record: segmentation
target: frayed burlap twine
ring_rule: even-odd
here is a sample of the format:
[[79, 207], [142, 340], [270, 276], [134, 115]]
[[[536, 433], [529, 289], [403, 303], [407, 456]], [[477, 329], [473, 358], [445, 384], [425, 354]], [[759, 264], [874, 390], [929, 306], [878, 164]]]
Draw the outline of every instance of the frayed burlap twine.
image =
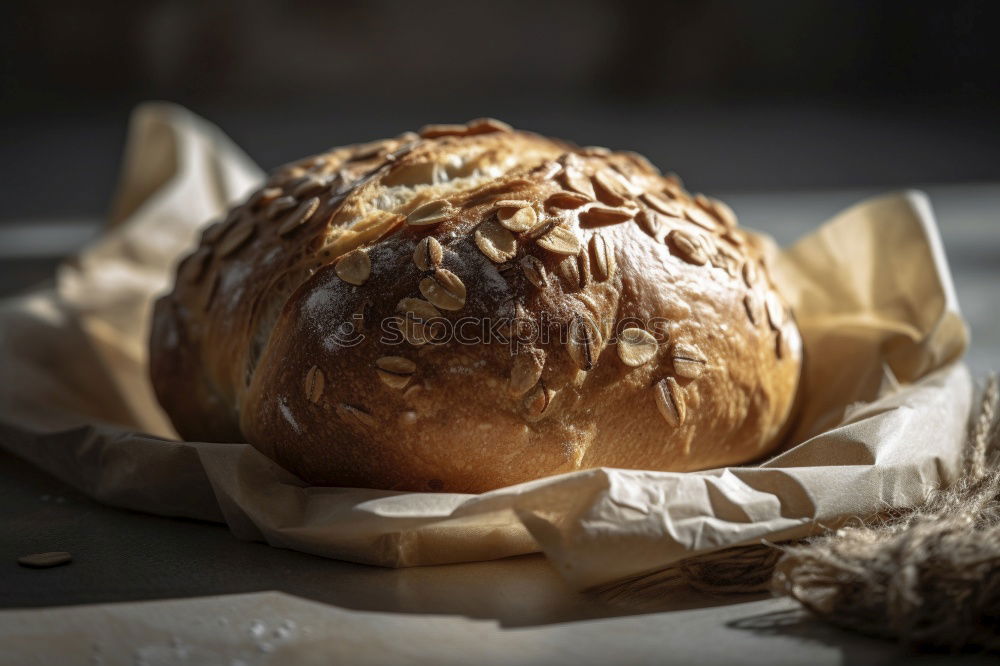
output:
[[839, 626], [871, 635], [893, 638], [911, 646], [951, 650], [972, 649], [1000, 650], [1000, 378], [992, 375], [973, 411], [961, 479], [951, 487], [934, 492], [920, 507], [884, 514], [790, 546], [759, 545], [734, 548], [687, 560], [676, 566], [598, 591], [608, 601], [644, 602], [663, 594], [665, 588], [686, 584], [701, 590], [719, 593], [775, 591], [792, 597], [817, 616]]
[[947, 649], [1000, 649], [1000, 383], [996, 374], [989, 379], [971, 422], [962, 478], [953, 486], [933, 494], [924, 505], [879, 521], [869, 521], [859, 527], [846, 527], [798, 546], [787, 547], [774, 572], [774, 588], [793, 597], [813, 613], [834, 624], [866, 633], [895, 638], [911, 646]]

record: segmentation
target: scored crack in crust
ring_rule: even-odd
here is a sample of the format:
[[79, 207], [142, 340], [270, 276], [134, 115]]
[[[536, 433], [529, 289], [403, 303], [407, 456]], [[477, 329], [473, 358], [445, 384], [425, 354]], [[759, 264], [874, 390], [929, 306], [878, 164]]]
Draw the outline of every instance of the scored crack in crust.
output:
[[477, 493], [551, 474], [598, 466], [684, 471], [752, 461], [774, 449], [789, 420], [800, 371], [803, 347], [791, 314], [773, 286], [762, 238], [738, 227], [733, 211], [717, 200], [687, 193], [676, 176], [663, 176], [638, 154], [579, 147], [484, 119], [461, 125], [438, 125], [391, 139], [340, 148], [279, 168], [249, 200], [203, 231], [200, 246], [179, 264], [174, 291], [156, 303], [151, 341], [151, 375], [158, 398], [182, 437], [193, 440], [246, 441], [311, 484]]

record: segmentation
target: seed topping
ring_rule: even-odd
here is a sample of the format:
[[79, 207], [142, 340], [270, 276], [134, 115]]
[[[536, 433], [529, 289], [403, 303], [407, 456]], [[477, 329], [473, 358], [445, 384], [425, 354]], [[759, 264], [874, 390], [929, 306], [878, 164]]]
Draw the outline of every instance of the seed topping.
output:
[[573, 166], [567, 165], [564, 169], [562, 174], [564, 183], [569, 189], [583, 195], [591, 201], [597, 197], [590, 179], [585, 176], [581, 170]]
[[575, 209], [591, 202], [591, 199], [579, 193], [566, 191], [560, 191], [550, 195], [545, 201], [546, 208]]
[[661, 223], [658, 214], [646, 210], [642, 210], [636, 215], [635, 220], [643, 231], [650, 236], [656, 238], [658, 232], [661, 226]]
[[509, 391], [511, 395], [516, 396], [524, 394], [539, 381], [545, 364], [545, 354], [543, 350], [531, 347], [521, 347], [514, 359], [509, 384]]
[[406, 358], [398, 356], [386, 356], [378, 358], [375, 363], [379, 378], [387, 385], [395, 389], [401, 389], [405, 388], [416, 371], [416, 364], [412, 361]]
[[577, 256], [566, 256], [557, 266], [557, 271], [567, 290], [577, 290], [583, 287], [583, 282], [581, 278], [580, 269]]
[[742, 277], [747, 287], [752, 288], [755, 286], [758, 278], [757, 270], [755, 264], [752, 260], [747, 260], [742, 267]]
[[634, 208], [620, 207], [610, 207], [599, 205], [594, 205], [581, 212], [579, 217], [581, 226], [588, 227], [604, 226], [622, 223], [633, 218], [638, 211]]
[[243, 247], [254, 235], [257, 230], [251, 221], [247, 220], [231, 229], [223, 238], [218, 247], [218, 253], [220, 257], [226, 257], [233, 254]]
[[466, 301], [466, 287], [459, 277], [447, 269], [438, 268], [429, 276], [422, 279], [419, 286], [421, 293], [430, 303], [443, 310], [461, 310]]
[[617, 267], [614, 242], [600, 233], [596, 233], [590, 238], [589, 247], [592, 259], [591, 263], [594, 268], [594, 274], [597, 279], [602, 281], [610, 279], [615, 274]]
[[680, 377], [690, 379], [694, 379], [701, 376], [707, 364], [706, 360], [695, 346], [683, 343], [676, 343], [672, 346], [671, 353], [672, 364], [675, 374]]
[[441, 316], [441, 313], [430, 303], [424, 300], [417, 298], [404, 298], [397, 304], [397, 311], [405, 315], [411, 316], [413, 319], [422, 323]]
[[509, 124], [494, 118], [485, 117], [471, 120], [466, 125], [467, 133], [471, 135], [498, 132], [510, 132], [514, 130]]
[[265, 211], [265, 215], [267, 219], [274, 220], [280, 215], [298, 205], [298, 201], [295, 197], [289, 196], [282, 196], [273, 200], [267, 207]]
[[413, 255], [413, 261], [419, 270], [424, 271], [429, 271], [440, 265], [443, 259], [443, 250], [439, 242], [433, 236], [426, 236], [418, 242]]
[[505, 199], [501, 200], [497, 200], [494, 204], [494, 208], [498, 210], [505, 209], [511, 209], [515, 210], [526, 207], [531, 207], [532, 203], [526, 200]]
[[525, 398], [524, 403], [529, 419], [534, 420], [540, 419], [548, 409], [556, 392], [546, 387], [543, 382], [539, 381], [533, 390]]
[[687, 219], [693, 223], [709, 231], [715, 232], [720, 229], [720, 223], [713, 217], [700, 208], [689, 206], [684, 208], [684, 214]]
[[317, 404], [321, 398], [325, 387], [325, 376], [321, 369], [314, 364], [305, 375], [303, 387], [305, 396], [310, 403]]
[[498, 220], [501, 225], [510, 231], [519, 232], [525, 232], [530, 230], [537, 226], [538, 222], [538, 217], [533, 207], [529, 204], [518, 208], [501, 208], [498, 212]]
[[683, 425], [686, 417], [685, 392], [674, 377], [667, 377], [659, 381], [654, 387], [654, 395], [657, 407], [660, 413], [669, 424], [676, 427]]
[[290, 182], [288, 187], [292, 196], [296, 198], [300, 198], [316, 194], [325, 187], [330, 184], [331, 178], [314, 174], [308, 174]]
[[745, 294], [743, 301], [746, 312], [751, 324], [756, 325], [760, 319], [758, 315], [760, 308], [760, 298], [756, 291], [751, 291]]
[[425, 226], [437, 224], [447, 219], [453, 215], [454, 209], [448, 201], [440, 199], [426, 202], [410, 212], [406, 219], [407, 224], [414, 226]]
[[775, 292], [769, 291], [765, 297], [765, 307], [768, 320], [771, 326], [775, 330], [779, 330], [784, 322], [784, 308], [779, 298]]
[[611, 206], [619, 206], [626, 202], [626, 192], [620, 181], [620, 177], [612, 170], [606, 168], [598, 171], [594, 176], [592, 180], [597, 198], [603, 202]]
[[466, 134], [468, 128], [462, 124], [432, 124], [423, 126], [419, 131], [419, 135], [424, 138], [436, 138], [446, 136], [462, 136]]
[[539, 259], [532, 255], [525, 255], [520, 262], [523, 273], [534, 286], [540, 289], [544, 288], [548, 286], [548, 275], [544, 263]]
[[358, 286], [362, 285], [369, 279], [371, 272], [371, 262], [367, 252], [362, 249], [357, 249], [348, 253], [338, 260], [335, 266], [335, 272], [340, 279], [350, 284]]
[[731, 207], [724, 202], [719, 200], [706, 197], [708, 204], [707, 210], [711, 213], [728, 229], [733, 229], [737, 227], [737, 217]]
[[403, 298], [397, 306], [397, 311], [403, 315], [403, 324], [402, 331], [406, 341], [415, 346], [419, 346], [428, 343], [426, 324], [430, 320], [440, 317], [441, 313], [429, 302], [416, 298]]
[[576, 255], [580, 250], [580, 241], [576, 234], [566, 225], [559, 224], [554, 227], [537, 241], [538, 245], [551, 252], [564, 255]]
[[275, 200], [283, 195], [283, 189], [276, 187], [268, 187], [258, 191], [258, 192], [253, 198], [252, 203], [252, 207], [254, 210], [258, 210], [270, 204]]
[[681, 218], [684, 214], [684, 208], [675, 202], [668, 200], [651, 193], [646, 192], [640, 195], [640, 198], [653, 209], [663, 214], [673, 217]]
[[637, 367], [646, 363], [654, 357], [658, 349], [658, 343], [655, 337], [647, 331], [639, 328], [625, 328], [618, 339], [617, 349], [620, 358], [625, 365], [632, 367]]
[[570, 357], [581, 370], [589, 371], [596, 366], [600, 350], [601, 341], [600, 332], [590, 316], [576, 313], [571, 321], [568, 333], [567, 347]]
[[680, 229], [674, 229], [668, 235], [668, 240], [670, 240], [680, 257], [689, 263], [697, 265], [703, 265], [707, 263], [709, 258], [703, 246], [695, 236]]
[[478, 227], [474, 235], [475, 244], [484, 255], [495, 263], [503, 263], [515, 257], [517, 247], [515, 238], [511, 231], [501, 226], [495, 220], [488, 220]]
[[282, 224], [279, 228], [278, 232], [279, 236], [287, 236], [291, 234], [311, 219], [318, 208], [320, 203], [318, 197], [312, 197], [302, 202], [289, 216]]
[[339, 417], [349, 423], [367, 428], [372, 428], [375, 424], [374, 419], [368, 411], [358, 406], [345, 403], [338, 403], [336, 407], [336, 411]]

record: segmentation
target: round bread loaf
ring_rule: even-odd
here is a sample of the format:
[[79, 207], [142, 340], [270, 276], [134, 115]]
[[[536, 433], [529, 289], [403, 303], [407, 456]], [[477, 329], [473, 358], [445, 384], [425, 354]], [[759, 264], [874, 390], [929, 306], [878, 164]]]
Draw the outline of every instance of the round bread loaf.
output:
[[557, 473], [600, 466], [683, 471], [754, 461], [775, 448], [789, 418], [801, 368], [801, 340], [791, 315], [772, 284], [760, 237], [738, 228], [732, 211], [719, 201], [685, 192], [676, 176], [663, 176], [639, 154], [575, 146], [484, 119], [461, 125], [432, 126], [388, 140], [340, 148], [280, 168], [248, 201], [205, 230], [199, 247], [178, 266], [175, 289], [156, 304], [151, 341], [151, 374], [156, 394], [181, 436], [192, 441], [246, 441], [311, 484], [423, 491], [480, 492]]

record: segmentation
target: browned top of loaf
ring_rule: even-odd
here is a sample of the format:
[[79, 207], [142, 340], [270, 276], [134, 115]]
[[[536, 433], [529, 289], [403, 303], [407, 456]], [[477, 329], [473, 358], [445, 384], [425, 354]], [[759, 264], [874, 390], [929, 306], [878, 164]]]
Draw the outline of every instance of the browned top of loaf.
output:
[[[483, 120], [330, 151], [279, 169], [249, 200], [204, 232], [201, 245], [179, 268], [176, 291], [157, 305], [152, 370], [159, 397], [184, 437], [213, 440], [246, 439], [312, 482], [423, 489], [482, 490], [559, 471], [597, 464], [689, 469], [751, 458], [774, 442], [790, 410], [801, 351], [797, 332], [775, 291], [757, 238], [738, 228], [732, 211], [719, 201], [686, 192], [674, 176], [665, 177], [637, 154], [583, 148]], [[512, 355], [510, 344], [432, 344], [429, 320], [514, 320], [502, 334], [525, 337]], [[543, 342], [518, 329], [526, 321], [539, 322], [543, 315], [571, 334]], [[364, 340], [346, 346], [332, 335], [349, 324]], [[379, 328], [393, 320], [403, 337], [389, 345]], [[590, 445], [612, 433], [626, 443], [614, 450]], [[693, 441], [710, 441], [692, 455]]]

